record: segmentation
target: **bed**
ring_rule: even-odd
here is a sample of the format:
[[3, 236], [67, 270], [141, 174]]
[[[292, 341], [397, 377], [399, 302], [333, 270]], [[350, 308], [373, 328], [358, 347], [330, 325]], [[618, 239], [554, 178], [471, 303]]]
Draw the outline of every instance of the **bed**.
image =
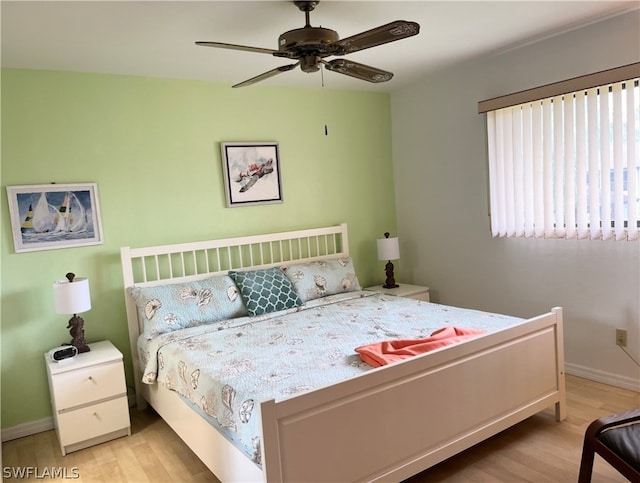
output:
[[[258, 433], [252, 456], [209, 418], [204, 395], [192, 402], [174, 384], [178, 374], [195, 389], [206, 376], [181, 364], [166, 380], [148, 376], [159, 356], [147, 354], [145, 325], [145, 315], [135, 294], [184, 283], [194, 284], [238, 273], [286, 270], [310, 264], [337, 265], [350, 260], [347, 225], [152, 247], [121, 249], [127, 316], [134, 369], [137, 406], [142, 410], [149, 403], [221, 481], [401, 481], [551, 406], [558, 422], [566, 418], [562, 321], [561, 307], [527, 320], [471, 311], [472, 315], [487, 321], [482, 334], [458, 343], [375, 368], [365, 367], [354, 352], [347, 357], [351, 372], [337, 380], [321, 379], [315, 385], [291, 392], [249, 399], [222, 392], [227, 413], [234, 403], [241, 423], [250, 418]], [[415, 318], [419, 310], [456, 317], [466, 310], [361, 291], [356, 281], [343, 293], [331, 293], [295, 306], [256, 316], [230, 312], [232, 321], [220, 321], [215, 331], [210, 325], [182, 327], [157, 346], [181, 345], [196, 353], [204, 332], [226, 333], [241, 336], [250, 336], [253, 330], [273, 330], [278, 338], [298, 339], [282, 333], [281, 326], [300, 331], [316, 326], [307, 319], [296, 329], [294, 317], [322, 312], [322, 329], [328, 313], [346, 304], [353, 319], [365, 319], [366, 310], [397, 311], [397, 318]], [[367, 340], [393, 339], [407, 335], [385, 329], [378, 324]], [[279, 353], [277, 362], [295, 365]], [[213, 345], [222, 353], [222, 341]], [[505, 325], [491, 325], [504, 318]]]

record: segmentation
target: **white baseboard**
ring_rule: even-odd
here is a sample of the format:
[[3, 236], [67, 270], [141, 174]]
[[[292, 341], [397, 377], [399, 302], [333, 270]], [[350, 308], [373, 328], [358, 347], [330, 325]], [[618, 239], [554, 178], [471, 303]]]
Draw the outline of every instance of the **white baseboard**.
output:
[[565, 370], [567, 374], [587, 379], [617, 387], [638, 392], [640, 392], [640, 379], [635, 379], [630, 377], [609, 373], [591, 368], [574, 364], [565, 363]]
[[54, 429], [54, 425], [53, 418], [50, 417], [39, 420], [21, 424], [10, 428], [2, 429], [1, 434], [1, 441], [4, 442], [28, 436], [41, 432]]

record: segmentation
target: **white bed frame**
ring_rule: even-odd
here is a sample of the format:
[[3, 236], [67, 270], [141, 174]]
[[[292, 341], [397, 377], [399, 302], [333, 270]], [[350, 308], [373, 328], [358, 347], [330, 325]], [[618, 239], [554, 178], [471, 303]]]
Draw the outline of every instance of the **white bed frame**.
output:
[[262, 470], [171, 391], [160, 385], [142, 385], [136, 345], [141, 326], [134, 303], [125, 291], [129, 287], [181, 282], [225, 273], [229, 270], [276, 266], [327, 258], [340, 258], [349, 256], [346, 224], [326, 228], [134, 249], [126, 247], [121, 249], [126, 304], [138, 407], [142, 409], [149, 403], [221, 481], [294, 481], [399, 481], [430, 467], [552, 405], [558, 422], [566, 418], [562, 309], [556, 308], [516, 326], [443, 349], [408, 359], [400, 363], [372, 370], [352, 379], [284, 400], [267, 400], [260, 403], [262, 430]]

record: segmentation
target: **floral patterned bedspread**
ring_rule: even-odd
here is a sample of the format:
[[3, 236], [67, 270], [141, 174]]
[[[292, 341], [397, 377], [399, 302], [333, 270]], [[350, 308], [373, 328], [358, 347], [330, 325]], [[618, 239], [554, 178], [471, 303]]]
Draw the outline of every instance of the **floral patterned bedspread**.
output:
[[140, 360], [144, 368], [143, 382], [150, 384], [158, 382], [177, 392], [188, 401], [229, 439], [256, 463], [260, 464], [260, 426], [257, 415], [259, 402], [271, 398], [278, 400], [356, 376], [372, 368], [363, 362], [354, 350], [358, 346], [391, 339], [428, 337], [435, 330], [447, 326], [483, 329], [488, 333], [522, 322], [519, 318], [441, 305], [369, 292], [360, 291], [334, 295], [310, 301], [305, 306], [255, 317], [244, 317], [163, 334], [149, 341], [142, 337], [138, 341]]

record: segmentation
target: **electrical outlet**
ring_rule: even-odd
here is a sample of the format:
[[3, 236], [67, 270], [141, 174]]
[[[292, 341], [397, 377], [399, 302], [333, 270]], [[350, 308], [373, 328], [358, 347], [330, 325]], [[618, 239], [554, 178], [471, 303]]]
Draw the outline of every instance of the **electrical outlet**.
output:
[[627, 347], [627, 331], [623, 329], [616, 329], [616, 345], [623, 347]]

